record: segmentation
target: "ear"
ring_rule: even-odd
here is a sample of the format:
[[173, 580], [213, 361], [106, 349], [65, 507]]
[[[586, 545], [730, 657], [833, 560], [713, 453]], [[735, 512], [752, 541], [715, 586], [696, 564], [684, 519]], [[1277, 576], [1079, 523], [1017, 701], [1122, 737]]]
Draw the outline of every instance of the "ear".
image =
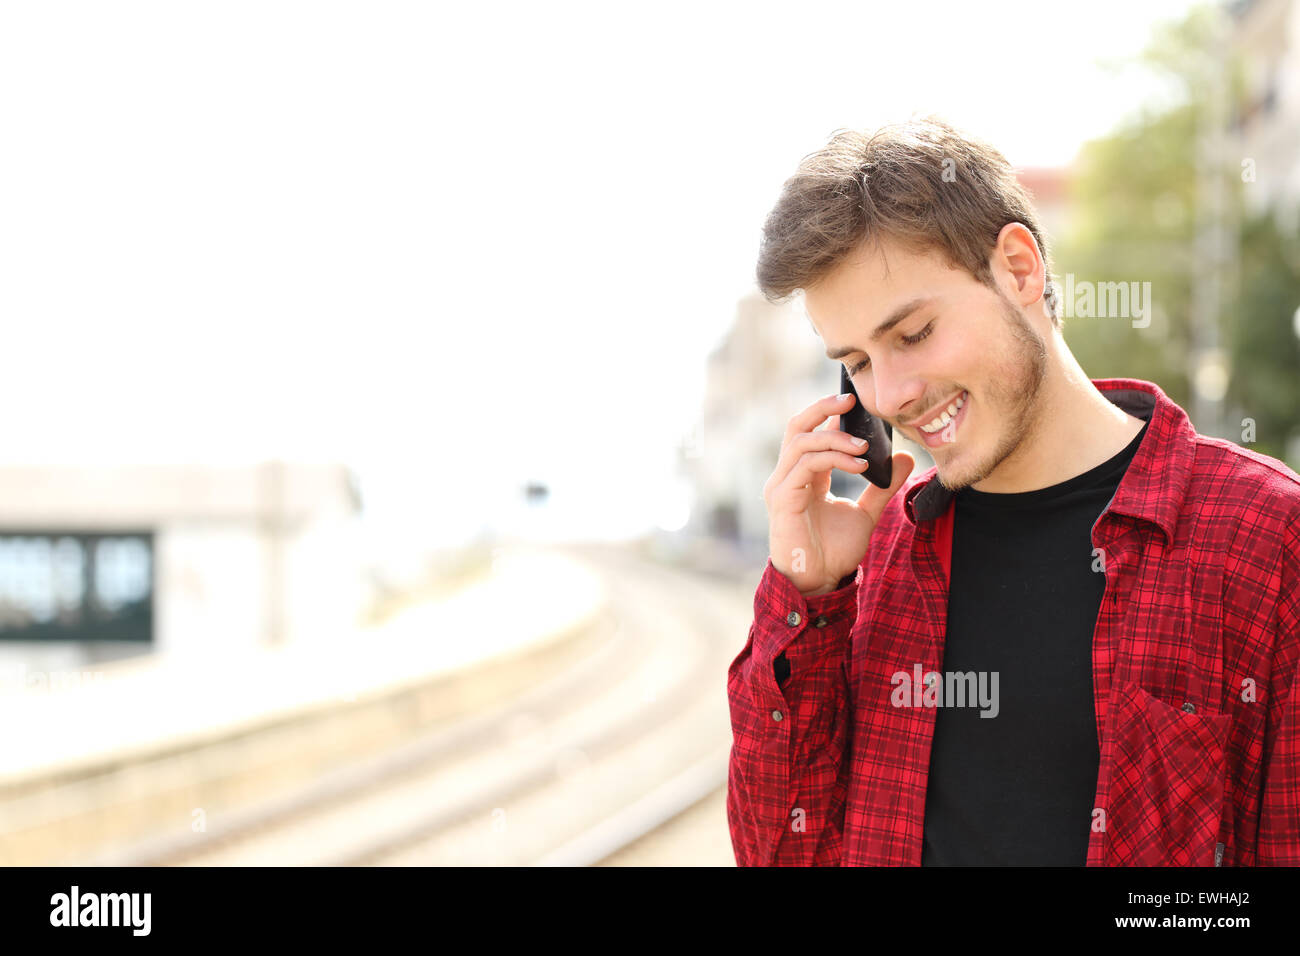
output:
[[1037, 243], [1029, 229], [1021, 223], [1013, 222], [1006, 225], [1001, 229], [990, 259], [990, 265], [994, 280], [1008, 295], [1012, 301], [1025, 307], [1042, 300], [1048, 279], [1043, 258]]

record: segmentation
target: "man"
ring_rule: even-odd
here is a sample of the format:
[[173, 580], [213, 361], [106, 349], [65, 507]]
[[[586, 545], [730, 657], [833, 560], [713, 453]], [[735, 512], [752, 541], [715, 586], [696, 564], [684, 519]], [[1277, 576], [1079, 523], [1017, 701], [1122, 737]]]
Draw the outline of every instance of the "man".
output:
[[1300, 865], [1300, 476], [1277, 460], [1195, 432], [1185, 413], [1152, 382], [1087, 378], [1065, 343], [1045, 243], [1030, 201], [1001, 153], [930, 119], [886, 128], [872, 137], [844, 131], [799, 166], [767, 220], [758, 269], [759, 288], [774, 303], [799, 293], [830, 358], [843, 360], [864, 407], [931, 451], [936, 467], [909, 480], [915, 461], [906, 451], [893, 454], [891, 487], [868, 486], [855, 501], [829, 495], [831, 468], [862, 474], [865, 449], [837, 427], [854, 394], [824, 397], [792, 417], [764, 495], [770, 520], [770, 556], [757, 589], [750, 638], [727, 672], [733, 735], [726, 812], [739, 865]]

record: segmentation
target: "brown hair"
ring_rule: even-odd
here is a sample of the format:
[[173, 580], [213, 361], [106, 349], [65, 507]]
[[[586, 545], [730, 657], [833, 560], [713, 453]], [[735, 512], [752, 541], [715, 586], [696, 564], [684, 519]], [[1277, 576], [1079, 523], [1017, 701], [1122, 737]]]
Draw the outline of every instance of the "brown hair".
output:
[[824, 148], [803, 158], [765, 221], [756, 272], [759, 288], [767, 299], [775, 304], [816, 283], [863, 243], [888, 235], [916, 249], [938, 249], [954, 268], [963, 268], [981, 283], [995, 287], [988, 261], [1003, 226], [1018, 221], [1032, 233], [1043, 257], [1048, 279], [1045, 298], [1055, 326], [1061, 328], [1060, 308], [1052, 275], [1050, 256], [1029, 194], [1004, 156], [991, 145], [962, 133], [938, 118], [928, 117], [882, 127], [873, 134], [838, 129]]

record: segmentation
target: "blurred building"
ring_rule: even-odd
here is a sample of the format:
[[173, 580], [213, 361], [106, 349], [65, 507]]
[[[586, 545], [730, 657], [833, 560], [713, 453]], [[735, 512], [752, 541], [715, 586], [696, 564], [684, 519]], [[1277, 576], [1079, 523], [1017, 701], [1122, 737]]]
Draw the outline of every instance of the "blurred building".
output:
[[1232, 165], [1250, 163], [1248, 186], [1244, 191], [1246, 202], [1253, 213], [1274, 209], [1279, 223], [1292, 232], [1300, 228], [1300, 40], [1300, 18], [1295, 0], [1238, 0], [1227, 5], [1231, 26], [1231, 49], [1239, 58], [1245, 70], [1243, 96], [1232, 119]]
[[721, 344], [709, 355], [703, 406], [684, 464], [696, 494], [689, 531], [749, 544], [765, 536], [766, 514], [761, 490], [777, 459], [785, 420], [817, 394], [811, 387], [819, 364], [824, 393], [835, 387], [832, 362], [816, 362], [817, 336], [792, 308], [775, 308], [756, 292], [739, 302], [735, 319]]
[[271, 462], [244, 466], [0, 466], [0, 663], [38, 669], [150, 652], [218, 653], [224, 648], [305, 641], [355, 625], [365, 594], [357, 544], [359, 499], [353, 477], [343, 466]]

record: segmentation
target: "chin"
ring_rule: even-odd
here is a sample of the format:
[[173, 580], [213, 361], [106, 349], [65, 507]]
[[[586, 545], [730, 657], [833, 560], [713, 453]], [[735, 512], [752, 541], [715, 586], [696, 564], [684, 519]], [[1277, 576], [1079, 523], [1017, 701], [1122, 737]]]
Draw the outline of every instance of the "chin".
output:
[[940, 484], [951, 492], [956, 492], [967, 486], [969, 482], [964, 480], [961, 475], [957, 474], [941, 465], [937, 464], [936, 477]]
[[958, 491], [971, 485], [981, 480], [986, 476], [961, 463], [963, 456], [959, 453], [955, 453], [956, 461], [948, 458], [941, 447], [933, 450], [938, 456], [933, 455], [936, 467], [936, 477], [943, 486], [951, 491]]

